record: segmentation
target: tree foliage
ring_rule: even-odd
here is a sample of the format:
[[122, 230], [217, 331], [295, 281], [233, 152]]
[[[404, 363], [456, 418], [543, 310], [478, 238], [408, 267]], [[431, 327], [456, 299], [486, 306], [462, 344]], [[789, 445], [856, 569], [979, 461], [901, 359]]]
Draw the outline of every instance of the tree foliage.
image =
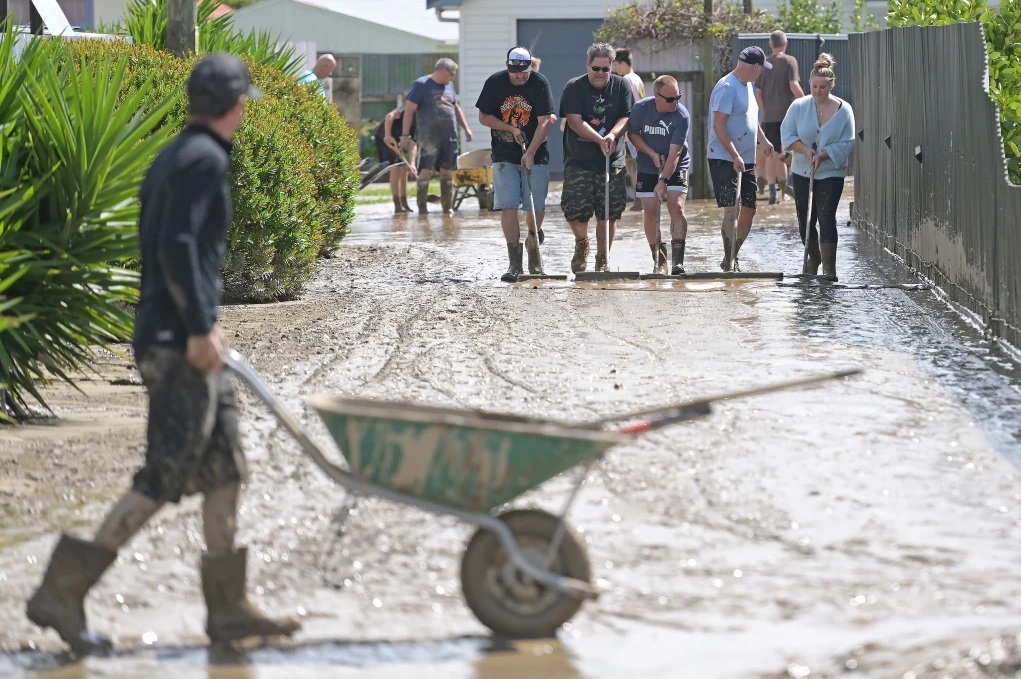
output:
[[784, 31], [790, 33], [820, 33], [835, 34], [840, 33], [842, 24], [842, 11], [843, 3], [839, 0], [830, 0], [825, 6], [817, 0], [781, 0], [777, 8], [778, 16]]
[[644, 41], [678, 43], [688, 43], [702, 39], [708, 32], [729, 43], [730, 36], [738, 32], [768, 32], [781, 27], [776, 18], [761, 10], [756, 10], [751, 14], [745, 14], [743, 5], [730, 2], [715, 3], [713, 15], [705, 15], [702, 0], [653, 0], [645, 2], [634, 0], [609, 12], [596, 36], [597, 40], [620, 44], [635, 45]]

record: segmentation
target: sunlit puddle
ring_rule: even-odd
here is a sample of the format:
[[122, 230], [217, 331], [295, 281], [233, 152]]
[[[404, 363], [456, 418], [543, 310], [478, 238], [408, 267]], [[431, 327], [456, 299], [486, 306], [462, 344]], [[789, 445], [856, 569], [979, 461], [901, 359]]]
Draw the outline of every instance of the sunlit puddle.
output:
[[5, 676], [56, 679], [112, 677], [200, 677], [212, 679], [297, 679], [307, 677], [357, 677], [400, 678], [413, 676], [417, 679], [445, 678], [509, 679], [513, 677], [547, 677], [551, 679], [576, 679], [584, 676], [576, 669], [571, 652], [554, 639], [518, 642], [503, 642], [485, 638], [462, 638], [446, 641], [411, 643], [331, 643], [281, 646], [229, 647], [219, 645], [146, 648], [123, 651], [108, 657], [90, 657], [76, 663], [65, 657], [39, 653], [28, 653], [0, 657], [0, 674]]

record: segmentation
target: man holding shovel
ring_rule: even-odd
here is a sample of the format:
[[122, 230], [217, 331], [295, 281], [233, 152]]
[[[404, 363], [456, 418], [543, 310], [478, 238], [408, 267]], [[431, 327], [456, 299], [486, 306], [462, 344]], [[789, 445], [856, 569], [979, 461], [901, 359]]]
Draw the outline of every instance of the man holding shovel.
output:
[[750, 231], [756, 208], [756, 179], [755, 174], [756, 138], [760, 141], [767, 159], [772, 156], [773, 146], [766, 137], [758, 121], [758, 106], [751, 87], [763, 70], [772, 68], [761, 48], [752, 45], [741, 51], [736, 68], [717, 82], [712, 92], [710, 102], [710, 126], [707, 153], [717, 205], [725, 210], [721, 229], [724, 248], [724, 256], [720, 266], [726, 272], [739, 270], [736, 257]]
[[544, 239], [541, 227], [549, 181], [547, 136], [552, 120], [554, 105], [551, 89], [545, 77], [531, 70], [532, 57], [526, 49], [516, 46], [507, 52], [506, 69], [487, 78], [476, 104], [481, 124], [491, 129], [494, 184], [494, 208], [501, 211], [501, 223], [506, 242], [510, 262], [508, 270], [501, 278], [504, 282], [515, 282], [522, 271], [522, 250], [518, 212], [519, 206], [536, 211], [537, 232], [530, 228], [526, 241], [529, 273], [542, 273], [538, 246]]
[[562, 93], [559, 114], [568, 122], [563, 141], [565, 160], [561, 207], [576, 239], [575, 252], [571, 262], [572, 273], [586, 272], [589, 249], [588, 222], [595, 214], [597, 249], [594, 268], [598, 272], [609, 271], [608, 253], [615, 234], [616, 224], [623, 212], [626, 201], [624, 145], [618, 142], [625, 133], [633, 101], [631, 87], [625, 79], [611, 72], [611, 62], [615, 55], [614, 47], [605, 43], [595, 43], [587, 49], [587, 73], [569, 80]]
[[238, 492], [246, 473], [245, 457], [240, 445], [235, 392], [229, 374], [223, 370], [223, 341], [216, 317], [222, 287], [221, 270], [231, 218], [231, 189], [228, 177], [232, 139], [240, 123], [246, 98], [262, 96], [251, 85], [247, 68], [232, 55], [216, 54], [205, 57], [194, 68], [187, 83], [188, 125], [155, 159], [142, 185], [140, 199], [141, 300], [137, 308], [133, 344], [136, 362], [149, 396], [146, 461], [134, 475], [132, 488], [114, 505], [91, 542], [63, 534], [55, 548], [41, 584], [27, 604], [27, 618], [41, 627], [52, 627], [78, 656], [111, 648], [110, 641], [87, 631], [84, 597], [116, 559], [118, 552], [164, 504], [198, 492], [204, 493], [203, 515], [206, 549], [201, 565], [201, 582], [207, 610], [206, 631], [211, 641], [231, 641], [253, 636], [290, 635], [302, 627], [295, 619], [273, 620], [263, 615], [245, 597], [247, 549], [235, 549]]
[[686, 140], [690, 122], [689, 112], [679, 101], [680, 96], [677, 80], [667, 74], [656, 79], [653, 87], [654, 95], [637, 102], [632, 109], [628, 125], [628, 139], [638, 150], [636, 187], [644, 212], [645, 231], [652, 253], [655, 273], [667, 274], [667, 254], [660, 230], [659, 218], [661, 201], [666, 200], [671, 225], [672, 275], [684, 274], [683, 264], [687, 226], [684, 205], [687, 192], [687, 175], [690, 164]]

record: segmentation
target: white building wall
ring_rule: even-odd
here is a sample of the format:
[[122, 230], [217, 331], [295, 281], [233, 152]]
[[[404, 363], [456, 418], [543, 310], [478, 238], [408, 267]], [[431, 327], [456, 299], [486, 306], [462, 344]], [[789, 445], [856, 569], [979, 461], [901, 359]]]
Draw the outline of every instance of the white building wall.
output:
[[[574, 0], [558, 3], [553, 0], [518, 0], [511, 2], [504, 0], [464, 0], [459, 12], [461, 17], [459, 59], [460, 100], [474, 135], [474, 140], [463, 145], [462, 152], [490, 147], [490, 131], [480, 124], [475, 103], [487, 78], [494, 73], [505, 68], [506, 52], [516, 45], [518, 19], [603, 19], [608, 10], [620, 4], [620, 0]], [[579, 75], [584, 61], [584, 55], [579, 55]]]

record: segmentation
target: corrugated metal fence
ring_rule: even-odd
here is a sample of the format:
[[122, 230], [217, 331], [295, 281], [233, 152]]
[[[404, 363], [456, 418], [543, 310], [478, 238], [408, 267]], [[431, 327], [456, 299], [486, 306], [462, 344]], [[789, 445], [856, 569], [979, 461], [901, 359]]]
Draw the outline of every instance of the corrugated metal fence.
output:
[[982, 318], [991, 333], [1021, 348], [1021, 188], [1008, 183], [997, 111], [986, 91], [986, 46], [979, 23], [939, 27], [891, 29], [849, 36], [858, 143], [855, 155], [854, 221], [947, 293], [948, 297]]
[[[836, 83], [833, 94], [849, 102], [853, 109], [855, 105], [854, 94], [851, 78], [851, 62], [847, 34], [803, 34], [787, 33], [788, 45], [786, 52], [797, 60], [799, 68], [800, 82], [805, 93], [809, 94], [809, 80], [813, 65], [819, 54], [825, 52], [831, 54], [835, 61]], [[731, 67], [736, 66], [739, 53], [746, 47], [754, 45], [761, 47], [768, 56], [772, 52], [769, 43], [769, 34], [736, 34], [731, 41]]]

